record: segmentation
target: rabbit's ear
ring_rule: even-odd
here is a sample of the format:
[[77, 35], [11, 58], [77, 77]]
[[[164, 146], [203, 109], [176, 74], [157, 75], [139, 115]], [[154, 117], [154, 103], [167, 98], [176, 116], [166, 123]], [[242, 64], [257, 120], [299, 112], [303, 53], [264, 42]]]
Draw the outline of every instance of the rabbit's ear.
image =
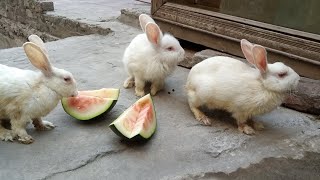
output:
[[148, 23], [146, 26], [146, 32], [148, 40], [153, 44], [159, 46], [161, 40], [163, 35], [162, 34], [162, 33], [159, 27], [154, 23]]
[[41, 48], [37, 45], [31, 42], [27, 42], [23, 44], [23, 47], [26, 54], [33, 66], [34, 66], [40, 70], [41, 70], [44, 75], [48, 76], [52, 75], [52, 67], [46, 55]]
[[267, 54], [266, 49], [262, 46], [258, 45], [254, 45], [252, 49], [252, 52], [254, 56], [256, 68], [257, 67], [263, 75], [265, 73], [267, 72], [267, 63], [268, 65], [267, 58]]
[[32, 42], [40, 47], [46, 54], [47, 55], [48, 53], [45, 47], [44, 43], [40, 37], [34, 34], [33, 34], [29, 36], [28, 39], [31, 43]]
[[255, 65], [254, 57], [252, 52], [253, 44], [246, 40], [247, 39], [242, 39], [241, 42], [241, 48], [244, 55], [247, 61], [253, 65]]
[[151, 22], [151, 23], [155, 23], [156, 24], [154, 20], [148, 15], [144, 14], [142, 14], [139, 16], [139, 20], [141, 28], [143, 32], [146, 32], [146, 25]]

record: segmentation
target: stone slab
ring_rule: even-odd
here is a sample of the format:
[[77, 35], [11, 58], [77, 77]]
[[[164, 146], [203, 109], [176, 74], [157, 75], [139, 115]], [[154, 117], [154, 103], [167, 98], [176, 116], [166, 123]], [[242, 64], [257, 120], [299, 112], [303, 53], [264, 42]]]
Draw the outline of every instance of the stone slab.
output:
[[[146, 143], [138, 144], [124, 142], [109, 129], [108, 125], [136, 100], [133, 89], [123, 89], [122, 84], [126, 76], [121, 61], [123, 51], [133, 37], [141, 31], [126, 25], [119, 25], [119, 30], [108, 36], [90, 35], [91, 36], [72, 37], [52, 42], [46, 43], [52, 63], [58, 67], [66, 69], [73, 73], [78, 83], [80, 90], [95, 89], [106, 87], [121, 88], [120, 98], [113, 110], [109, 113], [94, 121], [82, 122], [75, 120], [64, 112], [60, 104], [57, 108], [44, 119], [52, 122], [57, 126], [54, 130], [45, 132], [37, 132], [30, 125], [27, 130], [35, 138], [35, 142], [30, 145], [6, 142], [0, 142], [0, 179], [147, 179], [192, 179], [196, 177], [201, 177], [205, 174], [228, 173], [236, 172], [238, 168], [245, 168], [262, 160], [269, 157], [303, 159], [305, 152], [320, 153], [320, 122], [310, 115], [283, 108], [279, 108], [272, 112], [254, 119], [265, 123], [266, 129], [253, 136], [249, 136], [239, 133], [236, 127], [229, 122], [228, 117], [222, 116], [209, 127], [201, 125], [194, 118], [188, 107], [184, 86], [189, 70], [179, 67], [166, 81], [165, 89], [157, 95], [154, 99], [157, 114], [158, 126], [156, 133], [151, 140]], [[33, 69], [24, 54], [22, 48], [0, 50], [0, 63], [27, 69]], [[309, 173], [310, 178], [316, 175]], [[310, 165], [305, 163], [306, 168]]]
[[[110, 27], [114, 32], [106, 36], [93, 35], [78, 37], [72, 37], [52, 42], [46, 43], [52, 63], [58, 67], [67, 69], [73, 73], [78, 83], [80, 90], [108, 87], [121, 88], [120, 98], [112, 111], [94, 121], [82, 122], [75, 120], [65, 113], [60, 105], [44, 119], [52, 122], [57, 126], [54, 130], [45, 132], [37, 132], [30, 125], [27, 130], [35, 138], [35, 142], [29, 146], [17, 143], [0, 142], [0, 179], [92, 179], [210, 179], [234, 177], [243, 177], [254, 179], [273, 177], [282, 177], [286, 179], [294, 176], [297, 168], [303, 169], [304, 179], [318, 179], [319, 174], [317, 170], [320, 158], [313, 158], [320, 153], [320, 121], [314, 116], [283, 108], [279, 108], [270, 113], [254, 118], [265, 124], [266, 129], [253, 136], [249, 136], [239, 133], [228, 117], [222, 116], [209, 127], [203, 126], [195, 120], [188, 106], [184, 86], [189, 70], [179, 67], [166, 81], [165, 89], [153, 98], [157, 113], [158, 127], [156, 133], [150, 141], [140, 144], [123, 142], [107, 126], [128, 107], [138, 99], [134, 94], [134, 89], [123, 89], [122, 84], [126, 76], [121, 61], [123, 51], [133, 37], [142, 31], [118, 22], [106, 12], [106, 22], [96, 22], [107, 5], [105, 1], [96, 0], [88, 6], [91, 1], [82, 1], [52, 0], [61, 4], [56, 7], [55, 15], [66, 13], [66, 17], [72, 17], [76, 19], [78, 11], [97, 10], [87, 18], [88, 13], [80, 13], [79, 19], [83, 18], [93, 24], [97, 23], [101, 26]], [[0, 63], [27, 69], [33, 69], [24, 54], [22, 48], [0, 50]], [[257, 170], [258, 174], [251, 172]], [[298, 167], [295, 162], [299, 163]]]

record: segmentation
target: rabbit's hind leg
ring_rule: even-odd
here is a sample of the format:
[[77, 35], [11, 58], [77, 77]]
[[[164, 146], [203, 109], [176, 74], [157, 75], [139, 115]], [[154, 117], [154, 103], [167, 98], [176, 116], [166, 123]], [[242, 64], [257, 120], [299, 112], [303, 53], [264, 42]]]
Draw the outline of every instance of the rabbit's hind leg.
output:
[[205, 125], [209, 125], [210, 126], [212, 122], [212, 120], [202, 112], [199, 108], [202, 105], [199, 102], [199, 101], [196, 96], [194, 91], [192, 90], [188, 90], [188, 101], [190, 108], [194, 115], [197, 120]]
[[24, 144], [29, 144], [33, 142], [34, 141], [32, 137], [33, 136], [28, 135], [26, 131], [26, 128], [27, 124], [31, 122], [31, 119], [27, 118], [23, 118], [23, 116], [17, 116], [12, 118], [11, 119], [11, 125], [13, 134], [18, 138], [18, 141]]
[[0, 123], [0, 140], [5, 141], [13, 141], [14, 137], [11, 130], [5, 129]]

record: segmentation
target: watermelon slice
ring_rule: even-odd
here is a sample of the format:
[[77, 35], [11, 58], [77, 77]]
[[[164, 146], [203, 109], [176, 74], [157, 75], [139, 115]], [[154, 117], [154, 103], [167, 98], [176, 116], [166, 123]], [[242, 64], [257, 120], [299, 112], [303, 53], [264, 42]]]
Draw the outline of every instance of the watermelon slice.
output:
[[119, 89], [105, 88], [101, 88], [103, 89], [95, 90], [79, 91], [78, 96], [74, 97], [63, 98], [61, 101], [63, 107], [66, 113], [67, 113], [71, 116], [79, 120], [89, 120], [94, 118], [104, 113], [108, 112], [113, 108], [117, 101], [119, 96], [120, 91]]
[[121, 137], [128, 140], [146, 140], [150, 138], [154, 133], [156, 129], [156, 115], [154, 106], [153, 101], [150, 95], [151, 94], [147, 94], [134, 103], [134, 104], [122, 113], [116, 120], [112, 122], [109, 126], [112, 130], [114, 132]]

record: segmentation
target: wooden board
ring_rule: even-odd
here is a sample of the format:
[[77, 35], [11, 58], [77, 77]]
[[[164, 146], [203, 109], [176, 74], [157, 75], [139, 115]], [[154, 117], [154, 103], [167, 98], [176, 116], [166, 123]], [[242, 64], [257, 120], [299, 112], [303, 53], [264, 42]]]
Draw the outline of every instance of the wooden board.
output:
[[230, 16], [215, 12], [188, 6], [168, 2], [165, 0], [152, 0], [152, 13], [153, 17], [161, 27], [165, 31], [172, 33], [176, 37], [235, 55], [243, 57], [240, 48], [240, 40], [244, 38], [254, 43], [263, 45], [268, 49], [269, 62], [281, 61], [293, 68], [301, 75], [309, 78], [320, 79], [320, 36], [308, 33], [254, 21], [242, 18]]

